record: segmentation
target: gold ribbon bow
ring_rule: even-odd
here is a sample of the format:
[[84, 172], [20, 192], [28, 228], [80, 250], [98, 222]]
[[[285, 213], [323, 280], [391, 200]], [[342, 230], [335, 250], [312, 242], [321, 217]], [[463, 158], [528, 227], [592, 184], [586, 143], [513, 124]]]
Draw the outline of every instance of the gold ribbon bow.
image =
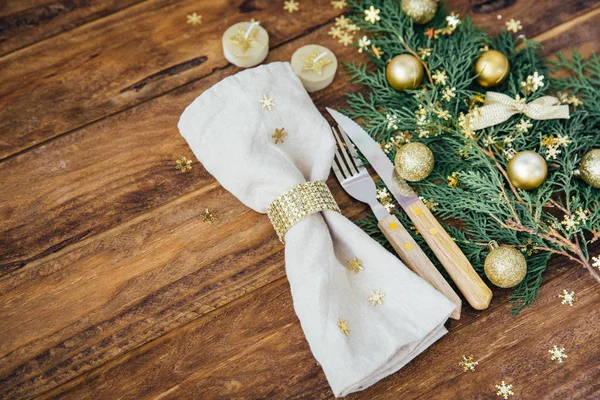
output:
[[472, 118], [472, 130], [478, 130], [495, 125], [505, 121], [515, 114], [524, 114], [530, 118], [538, 120], [556, 119], [558, 118], [565, 119], [569, 119], [569, 109], [567, 105], [560, 105], [560, 101], [556, 98], [551, 96], [545, 96], [537, 99], [527, 104], [519, 102], [508, 96], [497, 92], [487, 92], [484, 104], [480, 109], [481, 115], [477, 118]]

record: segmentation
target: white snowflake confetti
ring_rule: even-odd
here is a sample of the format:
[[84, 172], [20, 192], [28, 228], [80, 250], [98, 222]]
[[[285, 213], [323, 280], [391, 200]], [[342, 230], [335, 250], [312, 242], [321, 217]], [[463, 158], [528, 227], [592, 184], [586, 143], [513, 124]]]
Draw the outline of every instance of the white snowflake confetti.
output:
[[464, 372], [470, 371], [475, 372], [475, 367], [479, 364], [477, 363], [479, 362], [474, 360], [472, 355], [471, 355], [467, 358], [464, 354], [463, 356], [463, 360], [459, 362], [459, 365], [463, 367]]
[[596, 257], [592, 257], [592, 265], [595, 269], [596, 268], [600, 269], [600, 256], [594, 256]]
[[506, 384], [505, 381], [501, 381], [501, 384], [495, 386], [497, 390], [497, 396], [501, 396], [505, 399], [509, 399], [509, 396], [513, 396], [514, 394], [512, 391], [513, 385], [511, 384]]
[[364, 49], [368, 48], [371, 44], [371, 42], [367, 36], [363, 36], [363, 37], [359, 39], [358, 44], [359, 48], [357, 52], [362, 53]]
[[378, 304], [383, 304], [383, 298], [385, 297], [385, 293], [384, 293], [380, 291], [382, 290], [378, 289], [376, 290], [371, 292], [371, 294], [368, 300], [371, 304], [372, 306], [376, 306]]
[[575, 293], [574, 291], [568, 292], [567, 290], [563, 290], [563, 294], [558, 295], [558, 297], [562, 298], [561, 304], [565, 305], [568, 304], [569, 306], [573, 306], [574, 302], [576, 302]]
[[568, 358], [567, 354], [565, 352], [565, 348], [560, 348], [556, 345], [554, 345], [552, 349], [549, 350], [549, 352], [552, 356], [551, 355], [551, 360], [555, 360], [559, 362], [560, 363], [562, 363], [564, 359]]

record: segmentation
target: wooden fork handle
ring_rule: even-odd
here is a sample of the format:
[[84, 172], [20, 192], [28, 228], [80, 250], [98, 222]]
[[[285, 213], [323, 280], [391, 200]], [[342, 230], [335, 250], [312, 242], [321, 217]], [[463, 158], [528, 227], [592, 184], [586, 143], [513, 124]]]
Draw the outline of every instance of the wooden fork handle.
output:
[[434, 287], [457, 306], [449, 318], [460, 319], [462, 301], [457, 294], [415, 241], [410, 234], [393, 214], [379, 221], [378, 226], [402, 260], [410, 269]]
[[489, 305], [492, 297], [492, 292], [486, 285], [473, 268], [467, 258], [454, 241], [422, 202], [418, 200], [404, 208], [407, 214], [453, 280], [456, 285], [472, 307], [478, 310], [486, 309]]

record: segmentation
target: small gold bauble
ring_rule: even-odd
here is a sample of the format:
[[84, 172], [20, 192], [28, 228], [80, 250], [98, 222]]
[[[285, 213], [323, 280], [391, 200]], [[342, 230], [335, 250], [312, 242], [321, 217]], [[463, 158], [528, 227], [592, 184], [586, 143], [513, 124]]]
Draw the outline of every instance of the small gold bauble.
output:
[[512, 184], [519, 189], [528, 190], [533, 190], [542, 184], [546, 179], [548, 170], [546, 161], [542, 156], [535, 152], [527, 150], [512, 154], [509, 155], [509, 161], [507, 167], [507, 174]]
[[433, 169], [434, 165], [434, 157], [432, 152], [427, 146], [422, 143], [416, 142], [411, 142], [404, 145], [397, 150], [395, 160], [395, 169], [399, 176], [407, 181], [414, 182], [427, 178]]
[[423, 79], [424, 69], [419, 59], [409, 54], [404, 54], [393, 57], [388, 63], [386, 69], [386, 78], [391, 87], [397, 90], [404, 90], [417, 88]]
[[402, 11], [416, 24], [425, 24], [431, 21], [434, 17], [436, 13], [438, 8], [438, 4], [437, 0], [402, 0], [401, 7]]
[[527, 271], [527, 267], [525, 258], [521, 252], [513, 247], [504, 245], [500, 247], [494, 240], [488, 244], [490, 252], [486, 258], [484, 264], [484, 270], [487, 277], [493, 284], [501, 288], [510, 288], [516, 286], [525, 278]]
[[574, 171], [574, 175], [581, 178], [585, 182], [589, 185], [595, 188], [600, 188], [600, 149], [594, 149], [585, 154], [579, 166], [579, 168]]
[[506, 56], [502, 53], [496, 50], [487, 50], [477, 60], [475, 64], [475, 74], [480, 76], [476, 78], [478, 83], [485, 88], [498, 86], [507, 78], [510, 70], [509, 62]]

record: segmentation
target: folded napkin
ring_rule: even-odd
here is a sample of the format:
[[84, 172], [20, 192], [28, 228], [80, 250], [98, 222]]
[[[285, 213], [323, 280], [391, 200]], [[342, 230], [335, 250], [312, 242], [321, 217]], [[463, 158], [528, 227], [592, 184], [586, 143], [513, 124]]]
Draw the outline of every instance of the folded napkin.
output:
[[[454, 309], [454, 305], [351, 222], [338, 212], [326, 210], [305, 217], [288, 231], [285, 237], [285, 262], [295, 310], [314, 356], [321, 365], [336, 398], [363, 389], [399, 369], [447, 332], [443, 325]], [[306, 181], [325, 181], [329, 175], [334, 153], [334, 142], [327, 122], [318, 111], [288, 63], [273, 63], [244, 71], [223, 80], [205, 92], [186, 108], [178, 124], [181, 133], [205, 169], [244, 204], [264, 214], [273, 200], [288, 190]], [[272, 136], [283, 128], [287, 136]]]

